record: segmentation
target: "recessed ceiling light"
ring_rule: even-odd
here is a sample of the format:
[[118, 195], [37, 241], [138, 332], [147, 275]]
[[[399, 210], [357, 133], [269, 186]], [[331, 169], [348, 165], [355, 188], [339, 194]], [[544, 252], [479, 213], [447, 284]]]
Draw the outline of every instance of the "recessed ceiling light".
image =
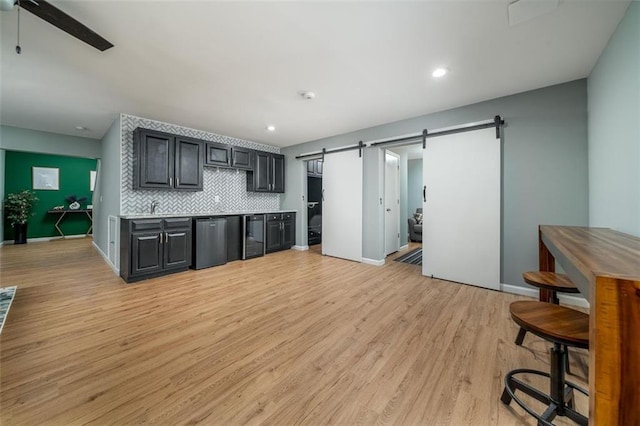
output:
[[445, 68], [437, 68], [432, 72], [432, 76], [436, 78], [442, 77], [448, 73], [448, 70]]
[[276, 126], [270, 125], [266, 127], [266, 131], [267, 130], [272, 132], [275, 131], [275, 127]]
[[84, 131], [89, 130], [86, 127], [82, 126], [75, 126], [75, 129], [78, 131]]

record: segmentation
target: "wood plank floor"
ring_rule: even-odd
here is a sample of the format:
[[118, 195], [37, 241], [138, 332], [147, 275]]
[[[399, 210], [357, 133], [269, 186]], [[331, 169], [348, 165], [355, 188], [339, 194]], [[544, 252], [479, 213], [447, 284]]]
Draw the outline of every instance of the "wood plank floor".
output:
[[[547, 343], [529, 334], [522, 348], [512, 343], [518, 331], [508, 314], [509, 303], [522, 297], [422, 277], [418, 266], [389, 261], [382, 268], [321, 256], [316, 247], [308, 252], [288, 251], [199, 271], [192, 271], [127, 285], [112, 272], [86, 238], [0, 247], [0, 276], [3, 286], [18, 285], [18, 291], [0, 339], [1, 425], [140, 424], [304, 424], [491, 425], [536, 424], [519, 407], [504, 407], [499, 400], [505, 371], [525, 366], [548, 371]], [[584, 385], [588, 361], [586, 351], [572, 351], [573, 381]], [[587, 399], [578, 396], [578, 408], [585, 413]], [[556, 424], [571, 424], [566, 419], [558, 419]]]

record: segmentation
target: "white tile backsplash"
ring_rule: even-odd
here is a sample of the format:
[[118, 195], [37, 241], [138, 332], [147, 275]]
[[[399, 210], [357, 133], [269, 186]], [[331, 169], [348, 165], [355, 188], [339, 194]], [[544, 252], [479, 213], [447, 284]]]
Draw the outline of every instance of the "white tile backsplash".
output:
[[[121, 114], [122, 169], [121, 186], [121, 215], [145, 213], [149, 212], [151, 201], [159, 201], [158, 213], [183, 213], [187, 212], [202, 213], [219, 210], [236, 211], [259, 211], [280, 210], [280, 195], [246, 192], [246, 172], [229, 169], [205, 168], [204, 173], [203, 191], [193, 192], [186, 192], [162, 190], [133, 190], [133, 131], [138, 127], [161, 131], [219, 143], [240, 146], [263, 151], [279, 153], [279, 148], [216, 134], [124, 114]], [[214, 201], [217, 195], [220, 202]]]

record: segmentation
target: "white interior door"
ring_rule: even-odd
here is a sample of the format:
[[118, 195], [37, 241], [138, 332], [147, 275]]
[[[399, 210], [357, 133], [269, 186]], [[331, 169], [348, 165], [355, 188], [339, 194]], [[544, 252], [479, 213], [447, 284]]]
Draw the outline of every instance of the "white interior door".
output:
[[499, 290], [500, 286], [500, 193], [501, 157], [500, 140], [495, 138], [495, 128], [480, 130], [427, 139], [423, 157], [423, 176], [425, 201], [423, 205], [423, 275]]
[[399, 211], [399, 156], [393, 152], [386, 151], [385, 160], [385, 250], [385, 254], [388, 255], [398, 251], [400, 246], [399, 241], [400, 234]]
[[362, 160], [357, 149], [355, 150], [347, 151], [325, 155], [324, 161], [322, 185], [323, 197], [322, 232], [322, 254], [360, 262], [362, 258], [362, 213], [363, 191], [363, 171]]

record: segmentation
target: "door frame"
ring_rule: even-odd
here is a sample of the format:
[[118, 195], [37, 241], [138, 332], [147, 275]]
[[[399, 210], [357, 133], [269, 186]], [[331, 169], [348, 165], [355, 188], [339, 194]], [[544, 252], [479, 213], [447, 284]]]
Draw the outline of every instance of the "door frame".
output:
[[[384, 185], [384, 208], [385, 212], [384, 221], [384, 239], [385, 243], [384, 245], [385, 257], [400, 250], [400, 212], [400, 155], [388, 149], [384, 150], [385, 159], [384, 164], [385, 164]], [[390, 219], [386, 213], [388, 208], [387, 203], [389, 194], [387, 192], [388, 187], [387, 185], [389, 177], [387, 173], [387, 155], [395, 158], [397, 162], [397, 167], [395, 172], [396, 178], [396, 182], [395, 189], [397, 213], [395, 223], [391, 224]], [[388, 246], [388, 234], [389, 230], [388, 228], [389, 224], [394, 225], [396, 232], [395, 246], [391, 248], [392, 252]]]

